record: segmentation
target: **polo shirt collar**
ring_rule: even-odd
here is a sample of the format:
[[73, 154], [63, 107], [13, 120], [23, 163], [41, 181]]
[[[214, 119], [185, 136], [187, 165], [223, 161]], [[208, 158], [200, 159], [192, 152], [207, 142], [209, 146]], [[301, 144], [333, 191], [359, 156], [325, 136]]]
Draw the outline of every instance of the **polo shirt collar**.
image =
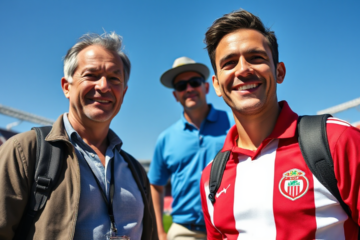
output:
[[[289, 104], [285, 101], [280, 101], [279, 105], [281, 109], [280, 113], [274, 128], [271, 134], [263, 141], [262, 146], [265, 141], [269, 141], [271, 139], [280, 139], [291, 138], [295, 136], [296, 134], [297, 123], [298, 115], [290, 109]], [[237, 129], [235, 124], [229, 131], [226, 137], [223, 149], [222, 151], [228, 151], [233, 149], [234, 147], [237, 148], [236, 140], [238, 139], [238, 134]], [[242, 149], [245, 154], [252, 155], [254, 151]]]
[[219, 112], [214, 109], [212, 105], [213, 104], [208, 104], [208, 105], [210, 108], [210, 110], [206, 118], [206, 120], [210, 121], [211, 122], [216, 122], [218, 118]]
[[[208, 105], [210, 108], [210, 110], [206, 118], [206, 120], [212, 122], [216, 122], [218, 118], [219, 112], [211, 105], [213, 104], [208, 104]], [[190, 126], [195, 127], [187, 121], [184, 115], [184, 112], [182, 112], [181, 119], [184, 125], [184, 129], [185, 129]]]

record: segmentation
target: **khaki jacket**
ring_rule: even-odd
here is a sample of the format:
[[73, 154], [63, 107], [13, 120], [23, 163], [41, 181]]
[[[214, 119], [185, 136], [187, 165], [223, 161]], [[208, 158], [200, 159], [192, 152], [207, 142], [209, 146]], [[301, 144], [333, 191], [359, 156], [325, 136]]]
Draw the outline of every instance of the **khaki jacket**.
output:
[[[33, 182], [36, 157], [36, 132], [34, 130], [16, 135], [3, 144], [0, 148], [0, 240], [9, 240], [13, 238], [25, 210]], [[27, 239], [46, 240], [72, 240], [74, 235], [80, 197], [80, 170], [77, 158], [73, 147], [66, 133], [61, 115], [53, 126], [52, 130], [46, 138], [45, 141], [65, 141], [67, 148], [64, 154], [66, 156], [63, 163], [59, 180], [55, 185], [53, 190], [43, 210], [35, 219], [35, 224], [31, 229]], [[158, 239], [156, 228], [156, 222], [151, 197], [150, 188], [145, 171], [141, 173], [147, 181], [147, 193], [145, 193], [142, 187], [138, 185], [144, 200], [144, 211], [142, 240], [153, 240]], [[131, 169], [134, 176], [134, 170]]]

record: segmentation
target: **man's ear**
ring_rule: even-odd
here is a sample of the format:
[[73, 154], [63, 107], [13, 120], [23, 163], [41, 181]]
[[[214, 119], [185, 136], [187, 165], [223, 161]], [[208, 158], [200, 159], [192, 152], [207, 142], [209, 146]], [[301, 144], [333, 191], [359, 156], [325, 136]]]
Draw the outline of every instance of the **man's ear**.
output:
[[61, 86], [64, 93], [65, 97], [69, 99], [70, 97], [70, 92], [71, 84], [68, 82], [69, 81], [64, 78], [66, 77], [62, 77], [61, 80]]
[[176, 101], [179, 102], [176, 92], [177, 91], [174, 91], [172, 92], [174, 97], [175, 97]]
[[124, 97], [128, 89], [128, 84], [124, 89], [122, 97], [122, 101], [124, 101]]
[[204, 83], [205, 89], [205, 93], [208, 94], [209, 90], [209, 83], [207, 82]]
[[286, 74], [286, 70], [285, 66], [283, 62], [279, 62], [277, 66], [276, 73], [276, 82], [279, 84], [281, 84], [284, 80]]
[[216, 92], [217, 96], [221, 97], [222, 95], [221, 90], [220, 92], [220, 87], [219, 82], [216, 76], [217, 75], [213, 75], [212, 77], [212, 81], [214, 89], [215, 89], [215, 94]]

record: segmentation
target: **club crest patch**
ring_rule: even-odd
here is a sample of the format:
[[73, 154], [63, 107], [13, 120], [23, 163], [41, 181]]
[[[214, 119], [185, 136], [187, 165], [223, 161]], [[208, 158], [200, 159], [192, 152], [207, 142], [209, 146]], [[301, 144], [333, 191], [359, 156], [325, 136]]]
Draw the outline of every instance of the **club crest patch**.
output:
[[308, 190], [309, 186], [309, 182], [307, 178], [305, 177], [305, 173], [302, 171], [298, 169], [293, 169], [288, 171], [283, 174], [283, 178], [280, 180], [279, 187], [280, 193], [287, 198], [294, 201], [295, 200], [303, 196]]

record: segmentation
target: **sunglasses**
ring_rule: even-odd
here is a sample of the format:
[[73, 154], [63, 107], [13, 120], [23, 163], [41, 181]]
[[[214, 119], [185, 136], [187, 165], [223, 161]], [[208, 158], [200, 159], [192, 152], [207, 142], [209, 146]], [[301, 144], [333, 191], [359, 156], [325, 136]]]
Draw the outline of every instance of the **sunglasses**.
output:
[[189, 85], [194, 88], [198, 87], [203, 83], [206, 81], [203, 78], [199, 77], [194, 77], [188, 80], [183, 80], [176, 82], [178, 83], [173, 84], [173, 86], [175, 90], [180, 92], [186, 90], [187, 86], [187, 84], [191, 84]]

